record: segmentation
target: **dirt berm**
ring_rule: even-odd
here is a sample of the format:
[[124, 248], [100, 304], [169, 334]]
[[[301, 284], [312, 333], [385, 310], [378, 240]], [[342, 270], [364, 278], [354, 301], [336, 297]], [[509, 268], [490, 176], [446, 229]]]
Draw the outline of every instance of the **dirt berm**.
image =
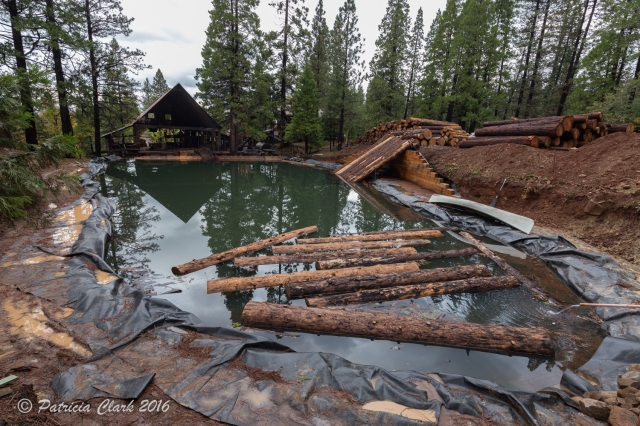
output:
[[[488, 204], [493, 200], [506, 177], [507, 181], [499, 197], [496, 207], [527, 216], [535, 220], [537, 225], [552, 229], [559, 234], [577, 238], [632, 264], [636, 272], [640, 266], [640, 134], [615, 133], [599, 139], [581, 148], [567, 151], [539, 149], [520, 145], [500, 145], [463, 149], [435, 146], [424, 147], [420, 150], [437, 172], [453, 181], [464, 198]], [[592, 204], [587, 208], [591, 200], [599, 205]]]

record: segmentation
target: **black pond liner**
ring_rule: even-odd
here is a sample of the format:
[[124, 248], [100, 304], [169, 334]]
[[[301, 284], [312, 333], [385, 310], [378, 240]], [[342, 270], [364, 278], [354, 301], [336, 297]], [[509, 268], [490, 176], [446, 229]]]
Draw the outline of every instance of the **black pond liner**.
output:
[[[568, 241], [560, 236], [550, 235], [528, 235], [498, 222], [449, 210], [425, 201], [421, 198], [408, 195], [395, 188], [392, 182], [379, 180], [371, 183], [374, 188], [395, 203], [405, 206], [425, 216], [436, 220], [444, 225], [454, 226], [477, 235], [488, 237], [503, 244], [517, 248], [544, 262], [559, 275], [562, 281], [588, 302], [618, 304], [640, 303], [640, 285], [635, 279], [634, 275], [620, 267], [612, 258], [604, 254], [581, 251]], [[610, 336], [605, 338], [591, 360], [577, 370], [598, 381], [602, 389], [609, 390], [617, 389], [616, 381], [619, 375], [627, 371], [630, 363], [640, 363], [640, 314], [637, 310], [599, 307], [594, 310], [602, 321], [602, 326]], [[580, 394], [595, 389], [590, 383], [567, 369], [560, 383]]]
[[[306, 424], [310, 425], [361, 424], [408, 425], [426, 423], [393, 414], [359, 409], [364, 403], [375, 401], [391, 401], [406, 407], [431, 413], [428, 423], [436, 424], [443, 415], [449, 420], [486, 420], [498, 424], [572, 424], [579, 420], [584, 424], [600, 424], [576, 411], [577, 405], [569, 393], [549, 387], [535, 393], [510, 391], [492, 382], [454, 374], [425, 374], [413, 371], [387, 371], [378, 367], [354, 364], [336, 355], [325, 353], [298, 353], [269, 339], [229, 328], [205, 326], [198, 318], [163, 299], [146, 295], [121, 278], [105, 285], [98, 284], [87, 263], [107, 272], [114, 273], [101, 257], [110, 231], [109, 219], [116, 209], [113, 203], [99, 193], [99, 185], [91, 179], [106, 170], [105, 159], [93, 159], [89, 165], [90, 175], [83, 175], [85, 191], [83, 199], [92, 201], [94, 208], [68, 258], [69, 271], [63, 282], [35, 282], [28, 291], [34, 294], [56, 294], [56, 302], [74, 308], [74, 314], [61, 321], [82, 336], [94, 354], [91, 360], [56, 376], [50, 384], [58, 399], [66, 402], [101, 397], [135, 399], [151, 381], [177, 402], [213, 419], [233, 424]], [[563, 248], [561, 256], [549, 254], [560, 244], [568, 244], [559, 237], [549, 238], [523, 236], [503, 226], [494, 226], [476, 218], [451, 216], [441, 209], [413, 202], [412, 208], [480, 235], [495, 236], [498, 241], [511, 243], [529, 252], [537, 252], [553, 260], [552, 264], [574, 280], [584, 271], [598, 277], [603, 287], [625, 275], [610, 269], [612, 262], [604, 256], [579, 257], [575, 248]], [[608, 352], [590, 361], [616, 357], [622, 367], [633, 355]], [[615, 374], [616, 368], [600, 361], [590, 373], [600, 367], [603, 377]], [[621, 318], [611, 318], [609, 330], [632, 330], [621, 326]], [[188, 345], [188, 352], [179, 344], [188, 334], [200, 333]], [[278, 381], [252, 376], [251, 371], [276, 374]], [[633, 351], [638, 342], [624, 341], [624, 351]], [[588, 383], [577, 377], [573, 389]], [[596, 355], [603, 349], [618, 346], [603, 344]], [[399, 200], [403, 196], [388, 193]], [[605, 266], [592, 266], [599, 261]]]

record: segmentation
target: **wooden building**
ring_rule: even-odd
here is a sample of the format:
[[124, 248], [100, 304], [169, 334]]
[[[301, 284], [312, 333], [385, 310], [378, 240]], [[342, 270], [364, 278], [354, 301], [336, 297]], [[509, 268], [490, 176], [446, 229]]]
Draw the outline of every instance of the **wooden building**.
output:
[[[181, 85], [177, 84], [157, 100], [136, 118], [131, 124], [102, 135], [106, 142], [107, 152], [122, 151], [130, 153], [139, 151], [169, 149], [177, 149], [207, 147], [217, 151], [226, 150], [228, 143], [221, 133], [221, 127], [193, 98]], [[152, 132], [160, 131], [160, 140], [150, 144], [140, 138], [146, 129]], [[131, 133], [132, 128], [133, 137], [131, 141]], [[130, 134], [127, 139], [126, 134]]]

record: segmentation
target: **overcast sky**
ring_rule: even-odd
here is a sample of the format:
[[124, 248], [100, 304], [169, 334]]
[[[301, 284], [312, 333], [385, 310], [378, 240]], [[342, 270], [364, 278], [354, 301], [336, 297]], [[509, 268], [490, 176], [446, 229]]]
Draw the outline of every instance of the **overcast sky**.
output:
[[[170, 87], [180, 82], [191, 94], [196, 92], [194, 76], [196, 68], [202, 64], [201, 49], [205, 41], [205, 32], [209, 22], [209, 11], [212, 7], [211, 0], [122, 0], [125, 15], [136, 18], [132, 24], [133, 33], [128, 37], [119, 37], [121, 43], [132, 48], [139, 48], [146, 53], [146, 63], [153, 68], [142, 72], [136, 78], [143, 82], [146, 76], [150, 79], [160, 67]], [[385, 12], [387, 0], [355, 0], [361, 34], [364, 39], [364, 58], [367, 65], [372, 57], [378, 32], [378, 26]], [[447, 0], [408, 0], [411, 8], [411, 16], [413, 21], [419, 7], [423, 8], [426, 34], [438, 8], [444, 9]], [[273, 8], [268, 5], [269, 0], [262, 0], [257, 10], [261, 20], [262, 30], [267, 31], [276, 29], [279, 22]], [[336, 15], [344, 0], [324, 0], [325, 15], [329, 27], [331, 28]], [[313, 17], [318, 0], [307, 0], [306, 4], [309, 9], [309, 22]]]

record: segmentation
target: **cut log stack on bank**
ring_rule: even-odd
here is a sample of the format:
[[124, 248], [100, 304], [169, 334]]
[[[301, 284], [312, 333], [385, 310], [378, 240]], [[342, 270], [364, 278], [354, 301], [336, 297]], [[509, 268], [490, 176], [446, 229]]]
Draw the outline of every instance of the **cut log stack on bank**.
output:
[[[250, 302], [243, 312], [242, 325], [248, 327], [376, 338], [441, 345], [495, 352], [533, 354], [539, 356], [553, 356], [554, 350], [546, 331], [538, 328], [519, 328], [425, 319], [386, 314], [374, 314], [334, 309], [344, 305], [373, 303], [454, 293], [484, 292], [509, 289], [527, 283], [525, 278], [509, 272], [496, 256], [476, 240], [470, 241], [475, 247], [458, 250], [418, 252], [415, 247], [429, 247], [431, 239], [443, 237], [443, 231], [458, 231], [454, 228], [412, 229], [336, 235], [324, 238], [299, 238], [319, 230], [314, 226], [292, 231], [171, 268], [175, 274], [180, 275], [232, 260], [237, 268], [253, 270], [259, 265], [278, 264], [315, 264], [316, 270], [246, 277], [219, 278], [207, 281], [207, 293], [222, 293], [278, 286], [284, 286], [289, 299], [305, 299], [306, 307]], [[429, 260], [489, 254], [508, 274], [495, 277], [485, 265], [470, 265], [442, 268], [421, 269]], [[271, 247], [271, 256], [245, 257], [248, 253]], [[281, 244], [296, 239], [296, 244]]]
[[485, 122], [482, 128], [475, 130], [475, 136], [462, 142], [457, 146], [464, 148], [502, 144], [518, 144], [541, 148], [561, 148], [568, 149], [583, 146], [610, 133], [619, 132], [631, 133], [634, 129], [634, 124], [612, 124], [603, 121], [603, 114], [599, 112], [578, 115], [558, 116]]
[[411, 117], [404, 120], [399, 120], [383, 123], [367, 131], [365, 135], [354, 140], [350, 141], [348, 145], [361, 144], [372, 144], [378, 142], [382, 137], [390, 135], [398, 136], [405, 140], [410, 140], [413, 145], [419, 145], [424, 146], [428, 145], [455, 146], [460, 142], [469, 137], [469, 134], [462, 129], [458, 124], [450, 122]]

